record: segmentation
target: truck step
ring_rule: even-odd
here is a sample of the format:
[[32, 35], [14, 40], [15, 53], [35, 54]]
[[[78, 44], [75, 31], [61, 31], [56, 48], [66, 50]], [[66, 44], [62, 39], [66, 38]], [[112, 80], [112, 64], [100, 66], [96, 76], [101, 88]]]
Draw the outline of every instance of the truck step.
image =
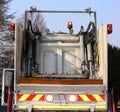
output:
[[23, 93], [74, 93], [72, 92], [76, 93], [80, 93], [82, 92], [87, 93], [91, 92], [90, 93], [92, 92], [97, 93], [102, 92], [106, 90], [106, 87], [103, 85], [95, 85], [89, 86], [91, 85], [66, 85], [62, 86], [64, 85], [60, 85], [44, 84], [18, 84], [17, 87], [17, 91], [21, 91]]

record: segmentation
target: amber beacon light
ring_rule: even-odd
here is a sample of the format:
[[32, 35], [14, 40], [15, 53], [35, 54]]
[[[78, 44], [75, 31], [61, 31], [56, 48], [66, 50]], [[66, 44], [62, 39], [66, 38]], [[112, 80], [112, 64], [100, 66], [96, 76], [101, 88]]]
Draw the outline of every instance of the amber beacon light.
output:
[[68, 27], [69, 29], [73, 28], [73, 25], [71, 21], [68, 22]]

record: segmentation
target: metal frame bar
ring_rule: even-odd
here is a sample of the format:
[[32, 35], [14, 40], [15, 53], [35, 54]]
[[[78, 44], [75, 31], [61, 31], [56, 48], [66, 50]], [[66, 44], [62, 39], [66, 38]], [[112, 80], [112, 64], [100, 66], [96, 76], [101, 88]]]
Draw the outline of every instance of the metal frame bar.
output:
[[[96, 12], [94, 11], [89, 10], [91, 11], [79, 11], [73, 10], [75, 11], [71, 10], [27, 10], [29, 11], [25, 11], [25, 24], [24, 28], [26, 28], [26, 24], [27, 16], [26, 17], [27, 13], [36, 13], [34, 12], [39, 13], [39, 12], [42, 13], [83, 13], [86, 14], [84, 13], [89, 14], [93, 14], [94, 16], [94, 20], [96, 28], [97, 28], [97, 25]], [[96, 32], [96, 34], [97, 34], [97, 33]]]
[[35, 12], [48, 13], [94, 13], [94, 11], [83, 11], [69, 10], [29, 10], [24, 12]]
[[14, 71], [14, 69], [12, 68], [4, 68], [3, 70], [2, 83], [2, 94], [1, 105], [7, 105], [4, 101], [4, 96], [5, 88], [4, 90], [5, 84], [5, 79], [4, 81], [5, 77], [6, 74], [4, 73], [7, 71]]

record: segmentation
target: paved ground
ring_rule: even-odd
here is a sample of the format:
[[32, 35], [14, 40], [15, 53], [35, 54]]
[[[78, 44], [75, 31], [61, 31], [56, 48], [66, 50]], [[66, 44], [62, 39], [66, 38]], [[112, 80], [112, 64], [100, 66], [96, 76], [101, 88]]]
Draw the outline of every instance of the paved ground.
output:
[[7, 107], [5, 106], [0, 106], [0, 112], [7, 112]]

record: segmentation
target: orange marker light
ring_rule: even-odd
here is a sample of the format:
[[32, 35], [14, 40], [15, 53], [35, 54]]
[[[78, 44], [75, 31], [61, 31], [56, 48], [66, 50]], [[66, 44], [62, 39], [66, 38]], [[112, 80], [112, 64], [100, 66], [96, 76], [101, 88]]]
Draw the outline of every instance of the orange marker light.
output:
[[72, 22], [70, 22], [72, 21], [68, 22], [68, 27], [69, 29], [73, 28]]
[[15, 23], [11, 23], [10, 26], [10, 31], [14, 31], [15, 29]]
[[107, 33], [110, 34], [112, 33], [112, 24], [107, 24]]

